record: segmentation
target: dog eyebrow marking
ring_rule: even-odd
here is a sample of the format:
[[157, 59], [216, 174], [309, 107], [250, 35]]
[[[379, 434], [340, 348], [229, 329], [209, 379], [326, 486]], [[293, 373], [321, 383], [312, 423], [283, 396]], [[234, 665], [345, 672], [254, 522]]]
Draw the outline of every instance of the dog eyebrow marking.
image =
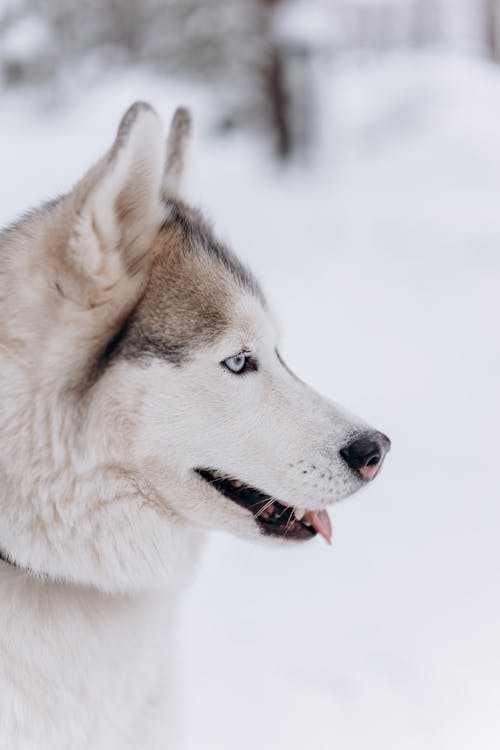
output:
[[146, 361], [151, 358], [164, 360], [175, 366], [179, 367], [187, 358], [186, 346], [182, 343], [177, 343], [164, 338], [160, 338], [150, 334], [143, 333], [135, 345], [135, 340], [128, 341], [124, 350], [124, 356], [128, 359], [142, 361], [146, 364]]
[[120, 356], [127, 359], [146, 362], [151, 358], [163, 359], [176, 366], [180, 366], [185, 359], [185, 348], [183, 344], [170, 341], [165, 337], [160, 337], [142, 330], [140, 326], [130, 335], [135, 314], [131, 313], [124, 321], [118, 330], [108, 343], [99, 358], [97, 365], [97, 372], [100, 372], [115, 359]]

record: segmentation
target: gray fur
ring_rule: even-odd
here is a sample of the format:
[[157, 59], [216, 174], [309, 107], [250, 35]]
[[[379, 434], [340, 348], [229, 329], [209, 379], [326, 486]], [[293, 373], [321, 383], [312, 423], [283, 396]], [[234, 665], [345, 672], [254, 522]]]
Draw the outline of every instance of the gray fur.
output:
[[210, 228], [198, 212], [171, 198], [166, 204], [168, 216], [161, 229], [156, 242], [155, 257], [149, 282], [141, 299], [106, 349], [104, 356], [106, 360], [119, 357], [146, 363], [153, 357], [179, 366], [198, 347], [211, 342], [224, 331], [230, 320], [230, 308], [231, 288], [235, 286], [250, 292], [265, 306], [264, 294], [254, 276], [229, 249], [216, 240]]

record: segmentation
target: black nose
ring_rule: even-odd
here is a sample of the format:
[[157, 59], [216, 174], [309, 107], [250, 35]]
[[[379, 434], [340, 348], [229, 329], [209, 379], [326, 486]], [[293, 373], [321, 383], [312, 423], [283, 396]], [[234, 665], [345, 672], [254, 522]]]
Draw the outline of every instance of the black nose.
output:
[[340, 454], [350, 468], [358, 472], [362, 478], [367, 480], [374, 478], [381, 466], [384, 458], [389, 449], [391, 444], [389, 438], [380, 432], [370, 432], [357, 437], [356, 439], [340, 450]]

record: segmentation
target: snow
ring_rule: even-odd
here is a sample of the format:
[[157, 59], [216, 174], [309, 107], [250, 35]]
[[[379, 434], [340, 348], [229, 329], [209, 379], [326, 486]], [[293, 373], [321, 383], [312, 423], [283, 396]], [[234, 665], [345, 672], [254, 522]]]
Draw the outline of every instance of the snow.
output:
[[50, 40], [50, 29], [42, 17], [35, 15], [29, 15], [21, 18], [9, 28], [7, 32], [3, 34], [1, 46], [1, 56], [5, 59], [28, 60], [35, 59], [43, 50], [48, 44]]
[[275, 36], [283, 42], [299, 47], [305, 47], [310, 50], [331, 47], [335, 31], [334, 14], [335, 10], [329, 3], [327, 4], [322, 0], [307, 1], [301, 0], [294, 0], [284, 5], [278, 5], [274, 12], [273, 24]]
[[261, 145], [242, 135], [216, 137], [210, 129], [213, 113], [208, 92], [164, 82], [138, 70], [77, 83], [60, 107], [35, 96], [5, 93], [0, 118], [0, 161], [3, 179], [0, 221], [7, 221], [27, 206], [69, 187], [109, 143], [122, 111], [135, 98], [150, 99], [167, 120], [179, 101], [194, 106], [200, 124], [188, 181], [188, 194], [214, 218], [217, 229], [257, 271], [283, 323], [282, 355], [301, 377], [391, 435], [393, 447], [381, 476], [366, 490], [332, 510], [335, 540], [331, 549], [319, 540], [295, 549], [272, 549], [213, 534], [196, 581], [186, 598], [181, 631], [189, 748], [259, 750], [367, 750], [496, 750], [500, 745], [500, 544], [500, 495], [498, 488], [500, 348], [499, 344], [500, 234], [500, 68], [442, 54], [400, 54], [360, 63], [339, 63], [324, 76], [324, 144], [311, 169], [275, 168]]

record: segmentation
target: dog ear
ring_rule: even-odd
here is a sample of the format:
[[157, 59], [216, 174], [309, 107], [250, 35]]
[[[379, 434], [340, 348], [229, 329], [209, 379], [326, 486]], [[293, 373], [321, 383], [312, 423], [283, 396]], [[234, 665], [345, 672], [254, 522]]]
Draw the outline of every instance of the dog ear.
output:
[[89, 171], [73, 191], [76, 218], [68, 246], [72, 265], [80, 275], [102, 288], [111, 286], [125, 272], [130, 276], [137, 274], [144, 265], [163, 217], [161, 194], [164, 148], [161, 124], [155, 112], [148, 104], [137, 102], [131, 106], [122, 118], [114, 144], [104, 158]]
[[183, 107], [179, 107], [174, 114], [170, 127], [167, 139], [167, 150], [162, 189], [162, 194], [165, 199], [174, 196], [178, 193], [182, 179], [184, 170], [186, 152], [189, 144], [192, 131], [192, 118], [188, 109]]

